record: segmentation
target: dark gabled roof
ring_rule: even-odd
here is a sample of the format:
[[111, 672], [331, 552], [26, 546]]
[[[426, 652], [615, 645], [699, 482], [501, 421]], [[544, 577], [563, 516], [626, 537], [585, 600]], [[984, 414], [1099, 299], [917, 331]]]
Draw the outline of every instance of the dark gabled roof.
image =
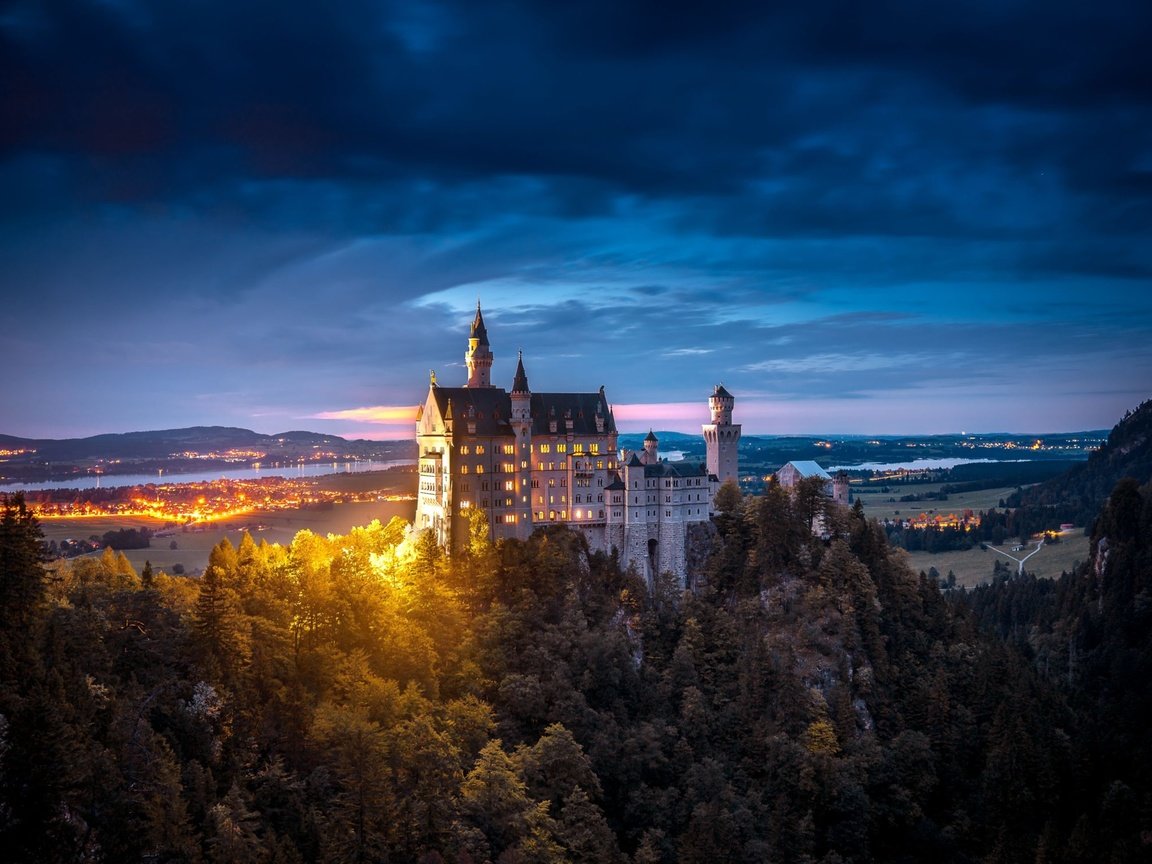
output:
[[504, 389], [487, 387], [437, 387], [431, 389], [441, 418], [447, 418], [450, 404], [454, 430], [466, 432], [469, 424], [475, 420], [477, 436], [510, 436], [514, 433], [508, 423], [511, 411], [510, 396]]
[[604, 487], [605, 491], [616, 491], [626, 489], [624, 482], [621, 479], [618, 473], [612, 471], [611, 478], [612, 478], [610, 483]]
[[654, 433], [651, 429], [647, 435], [644, 440], [646, 442], [651, 441], [658, 442], [658, 438], [654, 434]]
[[679, 478], [700, 477], [708, 475], [706, 466], [702, 463], [680, 461], [676, 462], [669, 462], [663, 461], [658, 463], [646, 465], [644, 473], [645, 477], [675, 477]]
[[529, 391], [528, 383], [522, 360], [522, 351], [518, 357], [518, 361], [512, 388], [512, 392], [517, 393], [525, 393]]
[[[615, 433], [617, 428], [602, 391], [594, 393], [533, 393], [530, 405], [533, 422], [532, 435], [567, 434], [566, 420], [572, 419], [572, 435], [591, 435]], [[596, 421], [597, 412], [604, 418], [603, 433], [597, 432]], [[553, 419], [557, 422], [556, 433], [551, 432], [550, 423]]]
[[478, 344], [488, 346], [489, 344], [485, 325], [482, 316], [479, 299], [478, 299], [474, 320], [471, 326], [470, 337], [479, 339]]
[[713, 395], [717, 397], [728, 398], [734, 398], [724, 387], [721, 383], [715, 386]]
[[627, 467], [640, 467], [644, 464], [640, 460], [635, 452], [632, 452], [629, 458], [626, 463], [625, 463]]
[[[534, 393], [531, 398], [530, 407], [533, 424], [532, 435], [567, 434], [566, 418], [571, 417], [573, 424], [571, 431], [573, 435], [596, 435], [616, 432], [613, 418], [602, 393]], [[434, 386], [432, 392], [441, 418], [446, 418], [450, 406], [455, 432], [466, 432], [468, 423], [475, 422], [477, 436], [497, 436], [514, 434], [508, 422], [511, 415], [511, 398], [509, 393], [501, 388], [491, 387], [444, 387]], [[598, 433], [595, 420], [598, 409], [604, 419], [604, 433]], [[556, 432], [551, 434], [549, 421], [554, 417], [557, 422]]]

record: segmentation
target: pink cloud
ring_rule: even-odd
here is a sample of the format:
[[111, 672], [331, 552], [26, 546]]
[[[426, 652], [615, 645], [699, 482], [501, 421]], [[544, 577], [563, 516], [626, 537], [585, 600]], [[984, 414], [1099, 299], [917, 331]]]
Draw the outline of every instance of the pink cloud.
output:
[[321, 412], [311, 415], [309, 419], [338, 420], [350, 420], [396, 426], [415, 423], [416, 418], [417, 406], [372, 406]]

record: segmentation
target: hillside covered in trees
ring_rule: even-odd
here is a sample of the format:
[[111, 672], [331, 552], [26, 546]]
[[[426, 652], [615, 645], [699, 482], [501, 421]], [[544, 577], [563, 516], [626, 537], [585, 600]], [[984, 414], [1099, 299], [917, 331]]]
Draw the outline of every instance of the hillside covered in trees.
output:
[[1009, 506], [1048, 512], [1079, 524], [1091, 524], [1118, 482], [1125, 478], [1133, 478], [1140, 484], [1152, 481], [1152, 398], [1128, 413], [1111, 431], [1106, 442], [1084, 462], [1057, 477], [1018, 492], [1007, 502]]
[[5, 500], [0, 525], [0, 847], [11, 861], [316, 862], [720, 862], [1060, 862], [1145, 860], [1152, 828], [1148, 742], [1140, 724], [1149, 706], [1149, 491], [1129, 483], [1118, 490], [1098, 526], [1102, 554], [1063, 588], [1003, 582], [971, 599], [919, 578], [860, 509], [825, 514], [826, 540], [810, 529], [823, 504], [811, 488], [793, 497], [775, 486], [755, 498], [723, 490], [703, 583], [687, 594], [668, 582], [649, 587], [564, 528], [493, 546], [478, 522], [468, 551], [450, 558], [398, 520], [324, 538], [303, 531], [289, 547], [221, 543], [200, 580], [133, 570], [121, 554], [43, 569], [38, 527], [19, 498]]

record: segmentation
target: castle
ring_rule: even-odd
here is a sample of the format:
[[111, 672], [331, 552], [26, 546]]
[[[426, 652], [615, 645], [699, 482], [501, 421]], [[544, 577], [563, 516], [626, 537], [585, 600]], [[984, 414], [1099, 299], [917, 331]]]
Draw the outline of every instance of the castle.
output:
[[467, 542], [470, 510], [478, 507], [486, 515], [492, 538], [526, 538], [538, 526], [561, 523], [585, 533], [593, 549], [618, 550], [623, 566], [633, 565], [649, 582], [657, 573], [672, 572], [683, 584], [687, 577], [687, 539], [691, 526], [709, 522], [716, 492], [724, 481], [737, 479], [737, 447], [742, 427], [732, 423], [733, 395], [718, 385], [709, 399], [711, 422], [703, 426], [707, 455], [705, 464], [661, 461], [657, 437], [650, 431], [640, 451], [618, 451], [615, 421], [603, 387], [592, 393], [532, 392], [521, 355], [518, 360], [511, 391], [493, 386], [490, 379], [493, 358], [479, 302], [465, 352], [468, 380], [463, 387], [441, 387], [432, 374], [427, 396], [418, 410], [416, 429], [419, 459], [416, 529], [432, 531], [440, 544], [455, 549]]

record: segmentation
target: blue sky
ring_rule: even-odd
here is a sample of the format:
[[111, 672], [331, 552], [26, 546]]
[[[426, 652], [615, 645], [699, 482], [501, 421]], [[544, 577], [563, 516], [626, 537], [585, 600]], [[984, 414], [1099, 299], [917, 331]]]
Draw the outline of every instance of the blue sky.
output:
[[0, 324], [7, 359], [0, 385], [0, 433], [46, 438], [217, 423], [273, 432], [303, 428], [355, 437], [407, 437], [406, 411], [422, 399], [431, 368], [443, 383], [462, 383], [467, 324], [480, 297], [496, 357], [494, 381], [508, 387], [520, 349], [534, 388], [607, 390], [622, 429], [699, 429], [713, 384], [731, 389], [748, 433], [1046, 432], [1108, 427], [1152, 392], [1152, 9], [1146, 2], [804, 3], [789, 4], [341, 2], [159, 4], [119, 0], [0, 4]]

